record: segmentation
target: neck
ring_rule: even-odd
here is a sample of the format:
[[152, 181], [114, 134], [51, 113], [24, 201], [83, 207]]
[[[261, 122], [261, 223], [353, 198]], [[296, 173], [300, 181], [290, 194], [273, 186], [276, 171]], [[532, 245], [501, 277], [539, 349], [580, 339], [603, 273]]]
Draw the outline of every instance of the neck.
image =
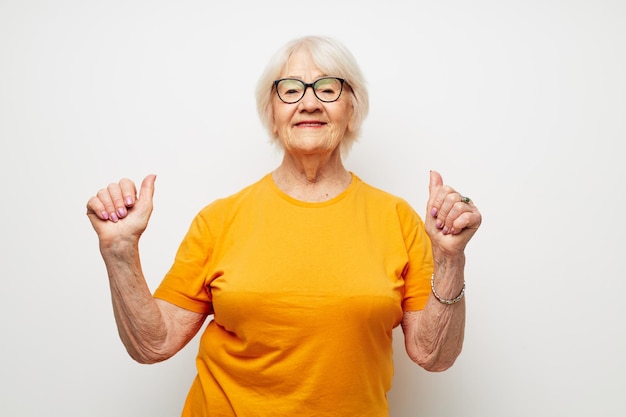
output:
[[350, 184], [352, 177], [343, 165], [338, 148], [329, 155], [310, 155], [300, 156], [285, 152], [282, 163], [273, 173], [274, 182], [285, 193], [292, 197], [302, 201], [316, 202], [329, 200], [343, 192]]

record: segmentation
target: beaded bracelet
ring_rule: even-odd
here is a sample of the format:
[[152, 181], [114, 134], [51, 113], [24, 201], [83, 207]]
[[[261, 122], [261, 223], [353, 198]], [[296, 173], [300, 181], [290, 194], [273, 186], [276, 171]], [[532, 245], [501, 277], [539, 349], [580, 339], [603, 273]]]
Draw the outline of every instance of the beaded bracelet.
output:
[[447, 299], [440, 297], [437, 293], [435, 289], [434, 282], [435, 277], [434, 272], [431, 277], [431, 286], [432, 292], [436, 299], [441, 303], [446, 305], [450, 305], [454, 304], [458, 302], [464, 297], [465, 289], [465, 281], [464, 283], [461, 291], [458, 296], [452, 299]]

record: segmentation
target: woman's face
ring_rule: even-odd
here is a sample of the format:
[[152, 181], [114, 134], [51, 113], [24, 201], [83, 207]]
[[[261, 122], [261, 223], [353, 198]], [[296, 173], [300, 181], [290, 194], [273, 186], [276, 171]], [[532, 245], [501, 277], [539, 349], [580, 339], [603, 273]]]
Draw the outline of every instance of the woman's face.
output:
[[[273, 132], [278, 138], [287, 152], [302, 154], [325, 154], [333, 151], [338, 147], [347, 131], [351, 128], [350, 123], [353, 111], [349, 89], [344, 86], [344, 90], [338, 100], [328, 103], [321, 102], [315, 95], [312, 88], [307, 88], [304, 96], [299, 102], [291, 104], [283, 103], [275, 92], [272, 100], [273, 114]], [[285, 66], [280, 78], [297, 78], [308, 84], [322, 77], [336, 75], [324, 73], [316, 67], [309, 52], [305, 50], [300, 50], [293, 54]]]

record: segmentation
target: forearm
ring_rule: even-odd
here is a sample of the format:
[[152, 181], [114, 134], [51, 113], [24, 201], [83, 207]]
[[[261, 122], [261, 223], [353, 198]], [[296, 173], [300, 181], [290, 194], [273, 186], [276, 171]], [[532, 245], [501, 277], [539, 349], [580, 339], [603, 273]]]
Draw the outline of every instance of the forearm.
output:
[[[464, 298], [453, 304], [444, 304], [431, 293], [424, 310], [414, 318], [417, 322], [412, 326], [412, 344], [406, 348], [413, 360], [429, 371], [442, 371], [451, 367], [462, 350], [465, 322], [465, 302]], [[465, 259], [463, 255], [453, 258], [448, 258], [435, 253], [434, 286], [439, 297], [443, 299], [452, 300], [460, 294], [464, 285], [464, 269]]]
[[167, 359], [170, 355], [164, 352], [164, 348], [167, 338], [167, 327], [163, 316], [145, 281], [141, 267], [137, 241], [121, 240], [115, 243], [101, 244], [101, 252], [108, 272], [113, 308], [119, 335], [129, 354], [132, 358], [141, 363], [152, 363]]

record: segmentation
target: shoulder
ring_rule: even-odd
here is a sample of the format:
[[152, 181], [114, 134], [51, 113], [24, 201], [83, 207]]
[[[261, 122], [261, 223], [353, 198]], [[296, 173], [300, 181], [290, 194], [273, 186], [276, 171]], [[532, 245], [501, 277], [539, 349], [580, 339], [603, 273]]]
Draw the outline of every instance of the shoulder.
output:
[[386, 211], [391, 210], [397, 214], [401, 220], [416, 223], [421, 222], [421, 218], [417, 212], [407, 200], [401, 197], [374, 186], [364, 181], [355, 175], [355, 178], [360, 184], [359, 190], [367, 201], [368, 204], [376, 204], [378, 209]]
[[268, 175], [230, 195], [216, 199], [212, 202], [204, 207], [199, 211], [198, 216], [203, 217], [211, 217], [219, 213], [234, 211], [240, 205], [262, 193], [270, 174], [266, 174]]

